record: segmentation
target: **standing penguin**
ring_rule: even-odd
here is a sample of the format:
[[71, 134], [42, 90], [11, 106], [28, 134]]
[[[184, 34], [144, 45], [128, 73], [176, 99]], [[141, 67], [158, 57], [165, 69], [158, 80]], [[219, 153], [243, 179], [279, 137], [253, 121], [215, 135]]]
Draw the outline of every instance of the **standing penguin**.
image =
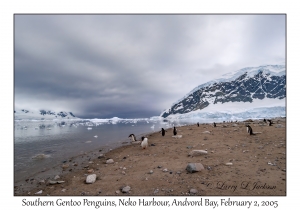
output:
[[141, 137], [142, 140], [141, 145], [142, 149], [146, 149], [148, 146], [148, 139], [143, 136], [144, 137]]
[[249, 135], [254, 135], [253, 132], [252, 127], [251, 129], [250, 125], [246, 125], [247, 129], [247, 133], [251, 134]]
[[216, 123], [214, 121], [213, 126], [216, 127]]
[[175, 127], [175, 125], [173, 131], [174, 136], [177, 135], [177, 131]]
[[199, 127], [199, 122], [197, 122], [197, 126]]
[[268, 125], [270, 126], [274, 123], [270, 120], [266, 120], [268, 121]]
[[162, 134], [163, 137], [165, 134], [165, 132], [168, 132], [163, 129], [165, 128], [161, 128], [161, 131], [160, 131]]
[[134, 142], [136, 141], [136, 138], [134, 134], [130, 134], [128, 138], [132, 137], [131, 138], [133, 143]]

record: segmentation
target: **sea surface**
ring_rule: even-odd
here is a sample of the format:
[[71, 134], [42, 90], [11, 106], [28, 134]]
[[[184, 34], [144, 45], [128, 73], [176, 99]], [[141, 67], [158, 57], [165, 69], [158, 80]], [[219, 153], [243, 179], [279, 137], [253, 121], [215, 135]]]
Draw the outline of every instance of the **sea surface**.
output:
[[166, 129], [175, 126], [185, 125], [195, 123], [188, 121], [174, 121], [152, 120], [147, 119], [143, 120], [130, 120], [116, 121], [100, 122], [93, 120], [14, 120], [14, 173], [15, 183], [30, 177], [39, 172], [60, 164], [72, 157], [75, 157], [93, 151], [100, 150], [104, 153], [110, 150], [130, 143], [129, 134], [134, 133], [138, 140], [144, 135], [154, 132], [159, 132], [162, 127]]

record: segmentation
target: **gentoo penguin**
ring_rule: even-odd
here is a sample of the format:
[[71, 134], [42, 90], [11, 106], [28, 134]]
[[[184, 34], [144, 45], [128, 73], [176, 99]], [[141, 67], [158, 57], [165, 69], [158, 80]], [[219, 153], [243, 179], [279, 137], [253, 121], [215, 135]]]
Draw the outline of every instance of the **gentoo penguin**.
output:
[[252, 127], [251, 129], [250, 125], [246, 125], [247, 129], [247, 133], [251, 134], [249, 135], [254, 135], [253, 132]]
[[199, 122], [197, 122], [197, 126], [199, 127]]
[[270, 126], [274, 123], [270, 120], [266, 120], [270, 123], [267, 124]]
[[266, 123], [267, 122], [266, 119], [264, 119], [262, 120]]
[[136, 141], [136, 138], [134, 134], [130, 134], [128, 138], [130, 138], [131, 136], [132, 142]]
[[174, 125], [173, 134], [176, 135], [177, 135], [177, 131]]
[[148, 139], [143, 136], [144, 137], [141, 137], [142, 140], [141, 145], [142, 149], [146, 149], [148, 146]]
[[216, 127], [216, 123], [214, 121], [213, 126]]
[[163, 129], [165, 128], [161, 128], [161, 131], [160, 131], [162, 134], [163, 137], [165, 134], [165, 132], [168, 132]]

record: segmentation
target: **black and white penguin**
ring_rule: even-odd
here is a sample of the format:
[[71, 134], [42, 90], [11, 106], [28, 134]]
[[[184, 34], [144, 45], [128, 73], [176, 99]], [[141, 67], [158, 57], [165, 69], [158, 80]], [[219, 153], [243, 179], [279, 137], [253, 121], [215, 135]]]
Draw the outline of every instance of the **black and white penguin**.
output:
[[252, 127], [251, 129], [250, 125], [246, 125], [247, 129], [247, 133], [251, 134], [249, 135], [254, 135], [253, 132]]
[[136, 141], [136, 138], [134, 134], [130, 134], [128, 138], [130, 138], [131, 136], [132, 142]]
[[177, 135], [177, 131], [175, 127], [175, 125], [173, 131], [174, 136]]
[[168, 132], [163, 129], [165, 128], [161, 128], [161, 131], [160, 131], [162, 134], [163, 137], [165, 134], [165, 132]]
[[216, 123], [214, 121], [213, 126], [216, 127]]
[[270, 120], [266, 120], [268, 121], [268, 125], [270, 126], [274, 123]]
[[263, 119], [264, 122], [267, 123], [266, 119]]
[[148, 146], [148, 139], [147, 138], [143, 136], [144, 137], [141, 137], [142, 140], [141, 145], [142, 149], [146, 149]]
[[197, 122], [197, 126], [199, 127], [199, 122]]

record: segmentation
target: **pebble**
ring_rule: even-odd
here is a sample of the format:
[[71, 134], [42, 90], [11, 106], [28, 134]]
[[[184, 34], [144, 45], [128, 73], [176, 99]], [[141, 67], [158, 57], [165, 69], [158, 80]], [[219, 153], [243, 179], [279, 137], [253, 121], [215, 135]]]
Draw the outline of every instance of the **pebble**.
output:
[[153, 170], [151, 170], [150, 169], [149, 174], [153, 174]]
[[205, 131], [201, 133], [207, 134], [210, 134], [210, 131]]
[[122, 188], [122, 193], [128, 193], [130, 190], [131, 189], [130, 186], [127, 186]]
[[205, 154], [207, 154], [207, 151], [203, 150], [193, 150], [187, 155], [190, 156], [199, 156]]
[[154, 192], [154, 194], [157, 194], [159, 191], [159, 189], [155, 189]]
[[92, 175], [88, 175], [86, 179], [86, 183], [89, 184], [94, 183], [96, 180], [96, 176], [97, 178], [96, 174], [90, 174]]
[[63, 181], [55, 181], [49, 180], [49, 184], [53, 185], [54, 184], [60, 184], [65, 182]]
[[99, 154], [98, 159], [104, 158], [105, 157], [104, 154]]
[[90, 169], [86, 171], [89, 173], [93, 173], [94, 171], [94, 169]]
[[42, 194], [43, 191], [41, 190], [35, 193], [36, 194]]
[[106, 162], [106, 164], [110, 164], [114, 163], [113, 159], [108, 159]]
[[57, 174], [54, 178], [54, 180], [60, 179], [60, 176], [58, 175]]
[[227, 162], [229, 163], [225, 163], [225, 165], [230, 166], [234, 164], [231, 162]]
[[198, 190], [196, 189], [190, 189], [189, 193], [190, 191], [190, 194], [197, 194], [198, 192]]
[[166, 168], [162, 170], [164, 171], [162, 172], [168, 172], [168, 169]]
[[69, 164], [63, 164], [62, 167], [64, 169], [68, 168], [69, 166]]

